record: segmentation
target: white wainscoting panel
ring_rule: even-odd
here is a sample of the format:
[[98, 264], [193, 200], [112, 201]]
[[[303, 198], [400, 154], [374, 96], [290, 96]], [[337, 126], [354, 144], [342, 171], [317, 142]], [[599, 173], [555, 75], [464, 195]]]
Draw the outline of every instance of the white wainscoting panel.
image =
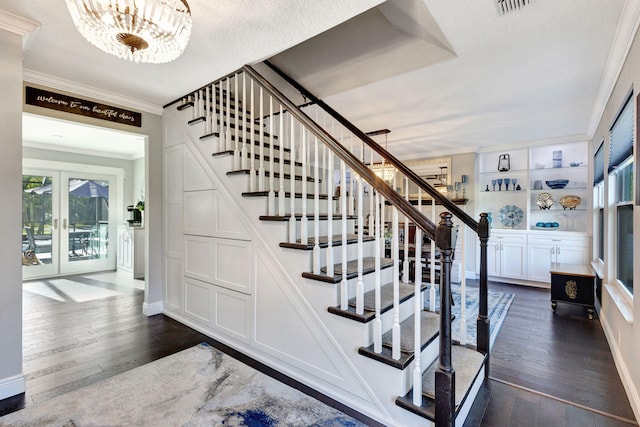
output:
[[207, 236], [213, 236], [215, 231], [216, 213], [218, 209], [216, 205], [217, 200], [214, 196], [214, 190], [206, 190], [204, 191], [184, 192], [184, 233], [189, 234]]
[[184, 141], [183, 137], [178, 131], [173, 124], [173, 122], [171, 123], [167, 120], [163, 120], [164, 124], [164, 130], [163, 147], [170, 147], [178, 144], [182, 144]]
[[184, 235], [184, 275], [196, 279], [210, 283], [232, 290], [248, 294], [252, 293], [254, 286], [254, 263], [252, 259], [253, 255], [251, 243], [246, 241], [198, 236]]
[[181, 144], [173, 147], [165, 149], [163, 153], [163, 173], [164, 195], [164, 203], [181, 203], [182, 201], [183, 186], [182, 181], [182, 155], [183, 148]]
[[183, 293], [182, 278], [182, 267], [180, 259], [165, 257], [165, 300], [168, 308], [182, 312]]
[[221, 286], [247, 294], [251, 294], [253, 289], [253, 280], [254, 263], [251, 242], [227, 239], [215, 239], [216, 248], [215, 267], [215, 283]]
[[250, 239], [249, 235], [238, 219], [240, 216], [226, 201], [218, 190], [205, 190], [203, 191], [193, 191], [184, 193], [184, 233], [188, 234], [235, 239], [248, 240]]
[[271, 270], [258, 256], [256, 267], [256, 276], [260, 278], [260, 284], [256, 286], [254, 294], [255, 306], [255, 342], [264, 349], [307, 370], [311, 369], [317, 377], [338, 384], [343, 383], [345, 379], [344, 372], [340, 372], [332, 359], [339, 356], [333, 354], [334, 347], [325, 341], [325, 337], [314, 320], [304, 314], [309, 312], [307, 307], [299, 307], [294, 295], [290, 294], [289, 285], [278, 275], [273, 274]]
[[216, 304], [215, 307], [215, 314], [214, 327], [226, 333], [234, 336], [234, 338], [249, 343], [251, 335], [251, 296], [216, 287], [214, 287]]
[[185, 314], [186, 314], [206, 324], [211, 324], [212, 316], [212, 289], [210, 284], [209, 284], [185, 277], [184, 279], [185, 289]]
[[165, 204], [165, 254], [167, 257], [180, 258], [182, 257], [182, 226], [181, 228], [182, 220], [182, 203], [178, 204]]
[[185, 255], [184, 262], [184, 275], [193, 278], [207, 282], [213, 283], [215, 276], [214, 272], [215, 264], [215, 243], [213, 238], [207, 237], [185, 235], [184, 240]]
[[247, 240], [250, 240], [250, 235], [238, 219], [240, 216], [235, 207], [232, 207], [230, 203], [225, 199], [219, 191], [215, 191], [216, 198], [218, 201], [217, 206], [215, 235], [218, 237], [222, 237]]
[[185, 145], [183, 152], [183, 187], [184, 191], [210, 190], [215, 188], [213, 180], [209, 176], [189, 148]]

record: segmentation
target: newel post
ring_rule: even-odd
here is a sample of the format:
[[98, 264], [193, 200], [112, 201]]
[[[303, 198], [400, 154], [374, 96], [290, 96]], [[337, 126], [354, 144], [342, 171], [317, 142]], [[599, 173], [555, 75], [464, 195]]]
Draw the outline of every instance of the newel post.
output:
[[485, 354], [487, 358], [485, 368], [485, 377], [489, 377], [490, 363], [489, 365], [490, 339], [490, 320], [488, 316], [488, 288], [487, 279], [488, 275], [487, 268], [487, 248], [490, 232], [488, 217], [488, 213], [481, 213], [478, 228], [478, 235], [480, 242], [480, 266], [479, 289], [479, 309], [477, 321], [477, 350]]
[[451, 324], [451, 276], [452, 254], [455, 245], [457, 229], [453, 229], [452, 216], [450, 212], [442, 212], [440, 216], [440, 222], [436, 229], [435, 242], [440, 251], [441, 270], [440, 291], [440, 331], [439, 340], [440, 344], [439, 355], [439, 363], [435, 373], [435, 424], [439, 427], [451, 427], [455, 425], [455, 372], [452, 367], [451, 342], [452, 329]]

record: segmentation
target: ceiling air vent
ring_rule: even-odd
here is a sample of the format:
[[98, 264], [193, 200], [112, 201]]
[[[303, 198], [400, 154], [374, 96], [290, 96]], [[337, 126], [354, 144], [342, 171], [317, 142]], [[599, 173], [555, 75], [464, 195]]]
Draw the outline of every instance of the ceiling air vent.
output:
[[497, 7], [499, 15], [504, 15], [510, 12], [518, 10], [528, 5], [535, 0], [495, 0], [497, 4]]

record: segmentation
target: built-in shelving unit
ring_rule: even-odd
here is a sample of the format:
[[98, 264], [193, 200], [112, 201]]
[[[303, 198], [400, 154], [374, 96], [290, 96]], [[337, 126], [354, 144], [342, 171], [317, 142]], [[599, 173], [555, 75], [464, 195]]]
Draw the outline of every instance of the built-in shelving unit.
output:
[[[491, 234], [489, 249], [489, 260], [494, 264], [488, 275], [515, 280], [546, 282], [550, 280], [549, 267], [552, 262], [585, 263], [589, 260], [590, 242], [590, 218], [589, 159], [587, 141], [482, 153], [478, 157], [477, 213], [486, 212], [490, 214]], [[567, 181], [565, 185], [554, 185], [553, 181]]]

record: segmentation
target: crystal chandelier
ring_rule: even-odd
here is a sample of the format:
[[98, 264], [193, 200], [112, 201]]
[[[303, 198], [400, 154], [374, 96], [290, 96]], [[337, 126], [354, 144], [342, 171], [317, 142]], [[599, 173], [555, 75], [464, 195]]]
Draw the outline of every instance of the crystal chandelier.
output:
[[[395, 167], [391, 164], [384, 162], [384, 159], [381, 160], [383, 161], [370, 164], [370, 169], [379, 177], [383, 180], [388, 182], [394, 179], [396, 171]], [[391, 131], [388, 129], [382, 129], [377, 131], [367, 132], [366, 135], [370, 137], [381, 135], [385, 135], [385, 152], [387, 149], [388, 139], [388, 135]]]
[[165, 63], [176, 59], [184, 50], [190, 38], [192, 23], [190, 9], [186, 0], [65, 0], [75, 25], [83, 36], [91, 43], [100, 49], [121, 58], [136, 62], [157, 63]]

